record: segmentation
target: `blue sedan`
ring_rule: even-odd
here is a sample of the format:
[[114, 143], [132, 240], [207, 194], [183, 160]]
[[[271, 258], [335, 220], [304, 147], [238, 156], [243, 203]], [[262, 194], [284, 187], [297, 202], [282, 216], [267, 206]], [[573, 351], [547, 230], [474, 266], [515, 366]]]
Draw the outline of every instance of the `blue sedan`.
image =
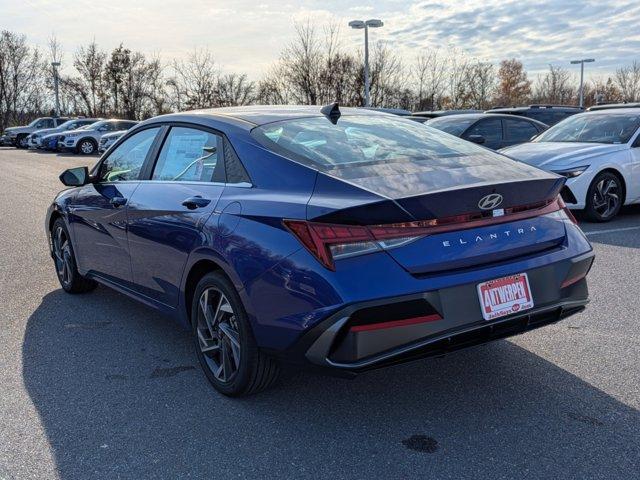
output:
[[142, 122], [122, 136], [90, 171], [85, 167], [67, 170], [59, 177], [68, 188], [55, 197], [46, 217], [46, 229], [55, 269], [62, 288], [69, 293], [89, 292], [99, 282], [172, 316], [192, 331], [197, 356], [212, 385], [223, 394], [237, 396], [256, 392], [272, 385], [285, 362], [347, 376], [388, 365], [437, 355], [544, 326], [582, 310], [588, 301], [586, 278], [594, 257], [592, 248], [558, 195], [566, 179], [517, 162], [434, 129], [381, 112], [344, 108], [334, 104], [323, 107], [238, 107], [165, 115]]

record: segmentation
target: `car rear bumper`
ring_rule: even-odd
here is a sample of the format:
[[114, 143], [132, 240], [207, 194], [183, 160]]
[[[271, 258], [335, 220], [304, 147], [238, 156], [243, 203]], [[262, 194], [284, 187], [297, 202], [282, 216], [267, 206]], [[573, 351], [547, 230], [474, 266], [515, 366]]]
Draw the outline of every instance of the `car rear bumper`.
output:
[[[287, 361], [350, 374], [427, 357], [443, 355], [449, 352], [522, 333], [560, 320], [583, 310], [588, 301], [588, 291], [585, 277], [591, 266], [594, 258], [593, 251], [575, 258], [527, 271], [535, 305], [533, 309], [489, 321], [483, 320], [475, 282], [435, 291], [350, 305], [333, 314], [304, 334], [296, 344], [282, 355]], [[397, 322], [384, 322], [384, 328], [362, 329], [357, 327], [360, 312], [374, 312], [380, 308], [386, 312], [405, 311], [409, 302], [425, 302], [425, 313], [436, 313], [432, 316], [424, 315], [429, 321], [401, 324]]]

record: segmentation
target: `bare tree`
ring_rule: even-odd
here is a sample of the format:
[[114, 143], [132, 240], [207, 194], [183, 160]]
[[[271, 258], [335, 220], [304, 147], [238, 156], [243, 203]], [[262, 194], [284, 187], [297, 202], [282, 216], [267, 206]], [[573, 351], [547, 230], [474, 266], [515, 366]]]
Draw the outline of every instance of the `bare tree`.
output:
[[620, 92], [623, 101], [630, 102], [640, 101], [640, 63], [634, 60], [630, 66], [621, 67], [616, 70], [615, 82]]
[[496, 78], [494, 65], [488, 62], [474, 61], [467, 70], [467, 86], [468, 92], [467, 96], [468, 100], [467, 105], [472, 108], [484, 110], [490, 108], [492, 98], [496, 88]]
[[568, 104], [574, 101], [576, 97], [578, 89], [572, 76], [569, 71], [559, 66], [549, 65], [549, 71], [543, 76], [539, 77], [535, 87], [533, 97], [534, 101], [539, 103], [560, 104]]
[[440, 49], [435, 49], [421, 54], [417, 58], [412, 70], [412, 74], [414, 83], [417, 87], [416, 96], [416, 109], [420, 111], [425, 110], [434, 110], [442, 107], [442, 99], [445, 95], [447, 67], [447, 62]]
[[221, 75], [216, 79], [216, 100], [217, 106], [230, 106], [247, 105], [253, 103], [254, 99], [255, 84], [248, 80], [247, 74], [238, 74], [233, 73]]
[[0, 34], [0, 130], [10, 125], [24, 121], [42, 112], [46, 106], [46, 98], [43, 81], [44, 69], [44, 62], [40, 53], [36, 48], [29, 47], [25, 36], [4, 30]]
[[211, 52], [207, 50], [196, 50], [191, 53], [186, 61], [180, 61], [174, 60], [172, 67], [173, 72], [172, 81], [175, 83], [178, 94], [181, 98], [182, 106], [191, 109], [204, 108], [208, 108], [216, 106], [216, 80], [219, 74], [219, 71]]

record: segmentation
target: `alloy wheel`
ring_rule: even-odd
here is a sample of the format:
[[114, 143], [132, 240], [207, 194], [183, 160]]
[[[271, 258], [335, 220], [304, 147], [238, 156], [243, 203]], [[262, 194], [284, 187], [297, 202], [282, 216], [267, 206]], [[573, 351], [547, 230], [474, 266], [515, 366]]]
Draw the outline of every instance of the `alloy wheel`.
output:
[[88, 141], [84, 141], [80, 146], [80, 148], [81, 152], [85, 154], [89, 154], [93, 153], [94, 149], [94, 146], [92, 142]]
[[233, 380], [239, 369], [241, 351], [238, 324], [232, 307], [226, 296], [218, 288], [210, 287], [203, 291], [199, 299], [198, 306], [197, 333], [200, 350], [210, 370], [218, 381], [227, 383]]
[[593, 209], [603, 218], [607, 218], [616, 212], [619, 205], [620, 199], [619, 193], [620, 189], [616, 180], [612, 178], [602, 178], [595, 186], [593, 197]]
[[58, 227], [55, 231], [53, 241], [54, 260], [55, 262], [57, 275], [64, 286], [71, 285], [73, 268], [71, 262], [72, 254], [69, 240], [67, 237], [66, 233], [62, 227]]

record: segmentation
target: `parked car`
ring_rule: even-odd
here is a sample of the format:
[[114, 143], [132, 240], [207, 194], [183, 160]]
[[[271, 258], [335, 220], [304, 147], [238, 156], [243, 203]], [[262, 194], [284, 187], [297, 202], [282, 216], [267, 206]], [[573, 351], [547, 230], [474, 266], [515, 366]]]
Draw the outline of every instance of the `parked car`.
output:
[[70, 131], [66, 133], [59, 138], [58, 145], [59, 149], [87, 155], [97, 153], [100, 138], [106, 133], [123, 130], [128, 130], [139, 122], [127, 120], [109, 119], [96, 122], [85, 128]]
[[520, 118], [509, 115], [504, 115], [481, 113], [461, 114], [453, 116], [444, 116], [427, 121], [426, 125], [446, 132], [464, 139], [495, 150], [508, 146], [530, 141], [534, 137], [548, 128], [546, 124], [527, 118]]
[[42, 143], [42, 138], [48, 135], [77, 129], [84, 126], [89, 125], [102, 119], [98, 118], [75, 118], [61, 124], [57, 127], [37, 130], [30, 134], [27, 138], [27, 144], [29, 148], [43, 148]]
[[536, 104], [523, 107], [496, 107], [486, 111], [489, 113], [494, 113], [515, 115], [530, 118], [541, 122], [547, 125], [551, 126], [568, 117], [584, 111], [584, 109], [575, 106], [559, 105], [545, 105]]
[[[62, 132], [45, 135], [41, 140], [41, 144], [43, 149], [49, 151], [56, 151], [61, 150], [60, 139], [64, 137], [65, 132]], [[93, 123], [76, 128], [76, 130], [85, 130], [90, 127]]]
[[640, 108], [628, 108], [591, 111], [573, 116], [559, 123], [542, 134], [531, 143], [501, 150], [505, 154], [517, 160], [564, 176], [567, 180], [563, 195], [570, 208], [583, 209], [590, 220], [598, 222], [609, 221], [617, 215], [622, 205], [640, 202]]
[[98, 153], [103, 154], [109, 148], [121, 137], [125, 134], [127, 130], [122, 130], [114, 132], [105, 134], [101, 137], [99, 142]]
[[70, 188], [57, 195], [47, 213], [45, 223], [55, 270], [63, 289], [71, 293], [87, 292], [101, 282], [176, 318], [192, 331], [197, 357], [212, 385], [226, 395], [242, 395], [258, 391], [274, 383], [282, 361], [306, 365], [345, 375], [447, 352], [541, 327], [582, 310], [588, 300], [586, 277], [595, 254], [558, 195], [565, 179], [439, 132], [388, 114], [332, 106], [238, 107], [165, 115], [142, 122], [127, 133], [90, 170], [84, 167], [64, 171], [60, 178]]
[[18, 148], [27, 148], [27, 136], [35, 131], [48, 128], [54, 128], [69, 120], [67, 117], [41, 117], [36, 119], [29, 124], [25, 126], [12, 127], [5, 129], [4, 135], [6, 138], [3, 142], [17, 147]]
[[452, 110], [443, 110], [427, 111], [415, 112], [411, 114], [410, 119], [416, 121], [420, 123], [424, 123], [430, 119], [453, 115], [473, 113], [482, 113], [482, 110], [468, 109], [454, 109]]

